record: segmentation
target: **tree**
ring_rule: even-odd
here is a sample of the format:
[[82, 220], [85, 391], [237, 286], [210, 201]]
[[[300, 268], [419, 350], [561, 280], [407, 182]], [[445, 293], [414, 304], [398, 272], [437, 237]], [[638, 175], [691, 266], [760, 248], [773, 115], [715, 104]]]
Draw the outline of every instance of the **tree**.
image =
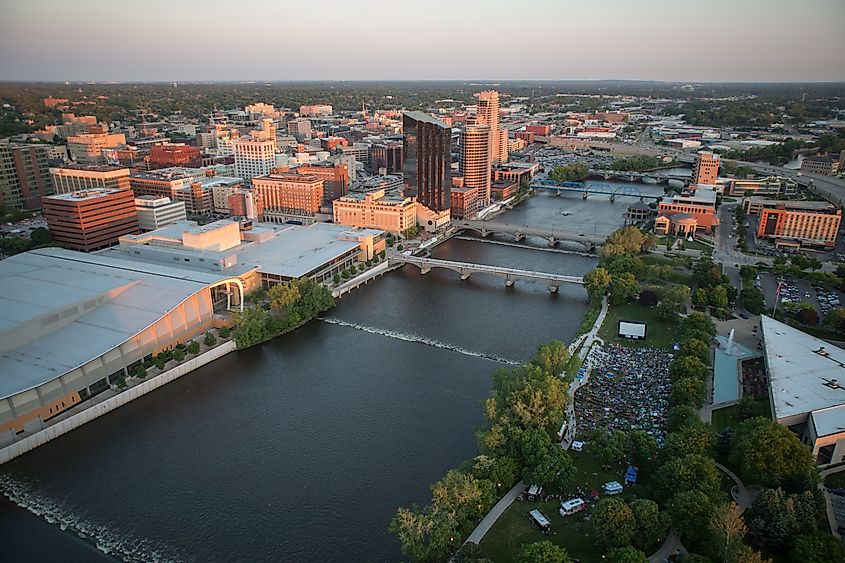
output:
[[777, 548], [784, 547], [792, 543], [799, 533], [812, 533], [816, 528], [817, 516], [822, 507], [823, 500], [815, 497], [815, 491], [806, 491], [800, 494], [788, 494], [781, 488], [763, 490], [756, 498], [745, 516], [748, 527], [748, 537], [753, 544], [759, 547]]
[[204, 339], [204, 343], [206, 347], [211, 347], [215, 345], [216, 343], [216, 337], [210, 332], [206, 332]]
[[608, 563], [647, 563], [648, 559], [645, 554], [645, 553], [631, 546], [626, 546], [612, 549], [608, 552], [607, 557]]
[[522, 429], [544, 429], [559, 426], [565, 415], [565, 407], [568, 400], [567, 386], [561, 378], [546, 371], [534, 364], [527, 364], [512, 370], [497, 370], [493, 377], [493, 388], [485, 404], [485, 415], [489, 421], [502, 423], [509, 426], [516, 426]]
[[592, 514], [593, 535], [606, 548], [622, 547], [630, 544], [636, 529], [636, 524], [632, 510], [625, 502], [617, 498], [608, 498], [599, 502]]
[[300, 289], [300, 285], [297, 279], [291, 281], [279, 283], [271, 287], [268, 293], [271, 309], [276, 310], [284, 310], [301, 298]]
[[31, 231], [30, 236], [30, 240], [36, 245], [44, 245], [48, 244], [52, 242], [52, 238], [48, 229], [43, 227], [37, 227]]
[[667, 459], [680, 458], [692, 454], [706, 457], [711, 455], [714, 444], [714, 437], [709, 427], [703, 424], [690, 425], [667, 435], [662, 454]]
[[672, 287], [668, 293], [668, 297], [672, 300], [678, 303], [684, 307], [691, 297], [691, 289], [685, 285], [681, 284]]
[[818, 324], [819, 320], [819, 316], [815, 308], [809, 305], [805, 307], [802, 306], [796, 315], [796, 319], [803, 324], [807, 326], [814, 326]]
[[620, 430], [615, 429], [611, 430], [602, 427], [598, 427], [591, 433], [588, 448], [595, 457], [603, 463], [607, 464], [617, 462], [624, 457], [626, 449], [627, 440], [625, 434]]
[[750, 419], [756, 416], [755, 400], [753, 396], [745, 393], [740, 399], [737, 404], [737, 417], [740, 422]]
[[682, 337], [695, 331], [709, 335], [711, 337], [715, 336], [717, 332], [714, 322], [708, 315], [698, 312], [693, 312], [684, 318], [681, 324], [681, 333]]
[[691, 300], [694, 307], [698, 309], [705, 309], [709, 304], [709, 300], [707, 292], [704, 288], [698, 288], [693, 292]]
[[554, 340], [540, 345], [533, 358], [532, 363], [538, 366], [548, 374], [558, 376], [564, 371], [570, 359], [570, 355], [567, 347], [559, 340]]
[[335, 273], [332, 279], [334, 284], [339, 284], [341, 280], [341, 277], [339, 273]]
[[760, 314], [764, 309], [765, 305], [763, 292], [759, 289], [755, 287], [746, 287], [741, 291], [740, 295], [744, 308], [752, 314]]
[[640, 280], [645, 272], [645, 266], [640, 258], [632, 254], [622, 254], [606, 258], [604, 262], [604, 266], [611, 276], [618, 275], [625, 273], [630, 273]]
[[667, 536], [669, 525], [669, 517], [666, 513], [661, 512], [657, 503], [649, 499], [638, 499], [631, 503], [630, 507], [635, 521], [635, 531], [631, 542], [638, 548], [644, 550], [651, 550], [660, 545]]
[[492, 563], [492, 561], [486, 557], [485, 553], [479, 545], [473, 542], [468, 541], [461, 545], [461, 546], [451, 559], [452, 563]]
[[143, 379], [147, 377], [148, 373], [146, 368], [142, 364], [138, 364], [135, 368], [133, 372], [134, 377], [136, 377], [140, 379]]
[[670, 365], [669, 371], [670, 377], [673, 382], [680, 379], [689, 378], [697, 379], [703, 381], [707, 378], [708, 372], [708, 366], [699, 357], [691, 355], [677, 356]]
[[722, 476], [716, 467], [712, 458], [694, 454], [671, 459], [662, 465], [655, 475], [656, 482], [662, 495], [687, 491], [700, 491], [714, 501], [720, 499], [722, 494], [721, 487]]
[[703, 363], [709, 363], [710, 351], [709, 346], [704, 342], [696, 338], [690, 338], [683, 341], [681, 345], [680, 355], [693, 357], [698, 359]]
[[449, 538], [454, 538], [455, 532], [454, 523], [450, 522], [444, 513], [439, 513], [428, 507], [422, 511], [400, 507], [389, 525], [389, 531], [398, 537], [401, 543], [402, 552], [416, 560], [424, 561], [445, 556], [450, 551], [452, 540]]
[[837, 307], [831, 310], [824, 316], [824, 324], [828, 326], [831, 329], [838, 332], [845, 332], [845, 307]]
[[611, 283], [611, 279], [610, 275], [606, 269], [601, 267], [597, 267], [589, 272], [584, 277], [584, 284], [591, 299], [600, 299], [607, 291]]
[[668, 412], [668, 428], [670, 432], [676, 432], [688, 426], [698, 425], [702, 424], [701, 420], [697, 411], [688, 405], [678, 405], [670, 408]]
[[244, 348], [264, 341], [269, 337], [269, 333], [267, 329], [269, 318], [269, 313], [264, 308], [254, 306], [252, 307], [246, 307], [243, 312], [236, 312], [232, 314], [235, 322], [236, 329], [235, 340], [238, 348]]
[[519, 563], [572, 563], [566, 550], [548, 540], [536, 542], [523, 545], [518, 554], [516, 560]]
[[218, 334], [220, 338], [224, 339], [228, 339], [230, 335], [230, 328], [226, 326], [222, 327], [218, 329]]
[[658, 445], [655, 438], [642, 430], [635, 430], [630, 432], [628, 436], [629, 440], [629, 444], [632, 460], [635, 464], [640, 465], [650, 462], [655, 456], [658, 449]]
[[796, 537], [789, 555], [789, 563], [845, 563], [845, 549], [841, 541], [828, 534], [818, 533], [800, 535]]
[[629, 273], [624, 273], [612, 277], [610, 288], [610, 300], [612, 304], [617, 305], [627, 303], [637, 295], [638, 287], [637, 281], [633, 274]]
[[728, 305], [728, 300], [727, 291], [723, 285], [718, 285], [712, 289], [709, 298], [710, 304], [714, 307], [718, 309], [726, 308]]
[[638, 299], [639, 303], [645, 306], [651, 307], [657, 304], [659, 300], [657, 295], [654, 291], [648, 290], [644, 290], [639, 293]]
[[722, 561], [729, 561], [729, 553], [741, 542], [747, 531], [747, 527], [741, 515], [741, 511], [735, 502], [721, 505], [715, 509], [710, 520], [710, 528], [714, 535], [719, 541], [722, 548]]
[[199, 343], [197, 341], [191, 340], [188, 345], [187, 349], [190, 354], [195, 355], [199, 353], [200, 347]]
[[549, 179], [558, 182], [583, 181], [587, 178], [589, 173], [588, 166], [584, 163], [574, 163], [556, 167], [551, 170], [548, 175]]
[[689, 549], [691, 545], [709, 547], [710, 532], [708, 527], [702, 524], [709, 521], [714, 509], [713, 504], [709, 496], [699, 490], [679, 491], [671, 497], [667, 504], [668, 511], [672, 527], [680, 536]]
[[758, 417], [741, 422], [735, 430], [732, 439], [731, 461], [740, 471], [747, 483], [758, 483], [769, 486], [776, 486], [787, 478], [803, 478], [815, 470], [815, 464], [812, 454], [801, 442], [795, 434], [786, 427], [770, 419]]
[[474, 520], [483, 516], [495, 502], [495, 487], [490, 481], [479, 479], [470, 474], [450, 469], [443, 478], [431, 486], [432, 496], [432, 504], [437, 511], [444, 512], [449, 519], [459, 523], [469, 520]]
[[658, 305], [656, 309], [656, 314], [659, 319], [668, 322], [672, 322], [676, 320], [679, 312], [679, 308], [677, 303], [667, 299], [663, 299]]
[[702, 258], [697, 262], [693, 268], [693, 278], [696, 282], [698, 286], [707, 289], [711, 289], [721, 284], [726, 282], [726, 277], [722, 272], [721, 267], [708, 258]]
[[656, 237], [644, 234], [636, 226], [627, 226], [616, 230], [608, 237], [606, 243], [602, 249], [602, 255], [606, 257], [624, 254], [637, 254], [646, 251], [655, 246], [657, 241]]
[[523, 466], [522, 478], [524, 482], [545, 486], [550, 485], [560, 487], [568, 485], [573, 476], [573, 465], [568, 453], [560, 447], [558, 443], [553, 442], [545, 430], [533, 429], [521, 433], [520, 450]]
[[670, 404], [675, 405], [689, 405], [700, 409], [704, 404], [706, 391], [704, 381], [696, 378], [687, 377], [679, 379], [672, 384], [672, 388], [670, 396]]
[[520, 474], [520, 468], [517, 463], [513, 458], [502, 455], [496, 456], [480, 455], [473, 459], [471, 472], [479, 479], [485, 479], [493, 483], [498, 492], [502, 492], [510, 489], [516, 482]]

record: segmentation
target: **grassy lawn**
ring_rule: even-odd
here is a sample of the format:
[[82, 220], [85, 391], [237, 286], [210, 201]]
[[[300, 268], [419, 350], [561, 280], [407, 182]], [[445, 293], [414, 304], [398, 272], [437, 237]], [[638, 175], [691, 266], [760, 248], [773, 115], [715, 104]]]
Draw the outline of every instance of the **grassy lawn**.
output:
[[[575, 515], [563, 517], [558, 512], [560, 503], [557, 499], [546, 502], [517, 501], [500, 517], [481, 543], [482, 548], [487, 556], [496, 563], [513, 561], [522, 545], [548, 539], [554, 543], [565, 547], [570, 556], [586, 563], [602, 561], [602, 549], [597, 547], [589, 533], [589, 524], [583, 521], [584, 517], [589, 515], [595, 503], [588, 502], [588, 509]], [[586, 452], [571, 452], [576, 471], [574, 482], [564, 493], [566, 498], [573, 498], [579, 496], [577, 492], [579, 487], [584, 491], [599, 490], [603, 483], [613, 480], [623, 481], [624, 467], [615, 472], [602, 471], [601, 464]], [[528, 511], [537, 508], [551, 521], [552, 535], [547, 538], [534, 525], [527, 516]], [[618, 496], [627, 502], [634, 498], [635, 487], [627, 489]]]
[[[676, 340], [676, 326], [672, 323], [668, 323], [658, 318], [656, 312], [656, 307], [647, 307], [635, 302], [623, 305], [616, 305], [611, 307], [598, 334], [606, 343], [615, 343], [632, 347], [649, 347], [670, 348]], [[629, 340], [617, 338], [618, 320], [638, 321], [647, 323], [647, 332], [645, 340]]]
[[[728, 427], [735, 427], [738, 423], [738, 409], [736, 404], [712, 411], [711, 425], [714, 431], [719, 432]], [[754, 412], [755, 416], [770, 417], [770, 407], [768, 399], [764, 398], [757, 398], [754, 403]]]

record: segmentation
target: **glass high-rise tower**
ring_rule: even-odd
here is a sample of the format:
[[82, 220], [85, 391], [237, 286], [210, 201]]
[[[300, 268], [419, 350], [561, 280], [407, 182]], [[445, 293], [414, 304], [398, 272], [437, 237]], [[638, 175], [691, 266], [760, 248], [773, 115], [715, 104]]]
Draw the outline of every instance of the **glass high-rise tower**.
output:
[[404, 160], [403, 171], [405, 184], [421, 204], [435, 212], [445, 211], [450, 208], [451, 166], [451, 130], [448, 125], [422, 112], [414, 111], [403, 114], [404, 142], [403, 146]]

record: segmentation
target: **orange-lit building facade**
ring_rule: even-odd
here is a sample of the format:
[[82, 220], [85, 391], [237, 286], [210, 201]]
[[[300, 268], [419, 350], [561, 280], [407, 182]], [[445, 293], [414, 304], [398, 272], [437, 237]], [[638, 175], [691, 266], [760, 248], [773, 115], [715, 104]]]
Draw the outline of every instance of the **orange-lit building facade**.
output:
[[263, 200], [260, 193], [257, 193], [253, 190], [240, 189], [228, 195], [227, 199], [230, 212], [231, 215], [237, 217], [244, 217], [248, 219], [252, 219], [263, 220], [264, 211]]
[[289, 216], [312, 217], [319, 212], [323, 199], [323, 180], [313, 174], [271, 174], [253, 178], [253, 191], [261, 197], [264, 208], [265, 218], [271, 221], [274, 217], [280, 220], [282, 216]]
[[326, 207], [330, 206], [332, 201], [347, 194], [349, 183], [349, 173], [348, 164], [343, 163], [339, 163], [332, 166], [320, 165], [302, 165], [297, 168], [297, 172], [300, 174], [315, 176], [323, 180], [323, 196], [322, 205]]
[[88, 252], [103, 249], [117, 244], [120, 236], [140, 233], [133, 192], [129, 190], [95, 189], [43, 197], [42, 208], [52, 238], [68, 248]]
[[773, 200], [756, 200], [752, 197], [746, 205], [751, 212], [757, 211], [759, 215], [756, 237], [774, 241], [777, 246], [810, 246], [830, 248], [834, 247], [842, 216], [842, 210], [823, 202], [783, 201]]
[[518, 192], [519, 186], [516, 182], [505, 180], [499, 180], [491, 183], [491, 196], [493, 201], [502, 201], [514, 196]]
[[680, 213], [689, 214], [695, 218], [696, 229], [711, 232], [713, 228], [720, 223], [716, 214], [716, 194], [714, 190], [700, 187], [693, 192], [676, 195], [669, 201], [660, 201], [657, 212], [659, 216], [670, 216]]
[[89, 133], [68, 137], [68, 149], [72, 158], [77, 162], [85, 164], [100, 164], [105, 163], [104, 149], [120, 148], [125, 147], [126, 143], [125, 135], [121, 133]]
[[482, 202], [479, 196], [479, 191], [477, 188], [453, 187], [451, 190], [451, 218], [459, 220], [467, 220], [474, 219], [482, 207]]
[[333, 218], [335, 223], [341, 225], [377, 229], [397, 234], [417, 225], [417, 203], [413, 197], [386, 196], [384, 190], [377, 190], [366, 194], [356, 194], [337, 199], [333, 205]]
[[155, 168], [159, 168], [176, 166], [197, 167], [201, 166], [200, 149], [183, 143], [161, 143], [163, 144], [154, 145], [150, 148], [149, 161], [150, 165]]
[[720, 162], [720, 155], [707, 152], [700, 152], [697, 155], [693, 165], [692, 174], [692, 183], [696, 184], [715, 185], [718, 177]]
[[130, 189], [130, 170], [125, 167], [98, 165], [70, 165], [59, 168], [51, 168], [50, 172], [56, 192], [60, 194], [99, 188], [116, 189]]

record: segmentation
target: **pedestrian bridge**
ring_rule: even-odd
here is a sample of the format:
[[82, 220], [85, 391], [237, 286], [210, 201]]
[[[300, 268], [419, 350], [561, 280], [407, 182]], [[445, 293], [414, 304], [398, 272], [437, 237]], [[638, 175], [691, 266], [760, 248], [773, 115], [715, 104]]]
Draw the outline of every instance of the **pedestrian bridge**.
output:
[[611, 201], [615, 201], [616, 198], [624, 196], [642, 199], [652, 199], [657, 200], [661, 198], [662, 194], [656, 195], [642, 190], [635, 184], [610, 184], [599, 182], [593, 182], [587, 183], [576, 181], [557, 182], [552, 180], [540, 180], [532, 183], [531, 188], [538, 190], [542, 190], [551, 191], [558, 195], [562, 192], [569, 192], [581, 194], [583, 199], [587, 199], [588, 195], [593, 194], [597, 194], [608, 195]]
[[527, 236], [535, 236], [544, 238], [549, 241], [549, 246], [554, 246], [561, 241], [577, 242], [589, 247], [601, 244], [606, 240], [604, 236], [584, 234], [559, 229], [484, 221], [466, 220], [453, 220], [451, 225], [461, 230], [472, 230], [484, 237], [494, 233], [501, 233], [513, 235], [517, 243]]
[[461, 280], [466, 280], [474, 273], [483, 273], [492, 274], [504, 278], [506, 287], [510, 287], [518, 280], [543, 281], [548, 283], [552, 292], [557, 292], [562, 283], [584, 284], [583, 277], [524, 270], [504, 267], [476, 264], [400, 254], [402, 255], [388, 255], [388, 265], [411, 264], [418, 267], [423, 276], [435, 268], [449, 269], [458, 273]]

